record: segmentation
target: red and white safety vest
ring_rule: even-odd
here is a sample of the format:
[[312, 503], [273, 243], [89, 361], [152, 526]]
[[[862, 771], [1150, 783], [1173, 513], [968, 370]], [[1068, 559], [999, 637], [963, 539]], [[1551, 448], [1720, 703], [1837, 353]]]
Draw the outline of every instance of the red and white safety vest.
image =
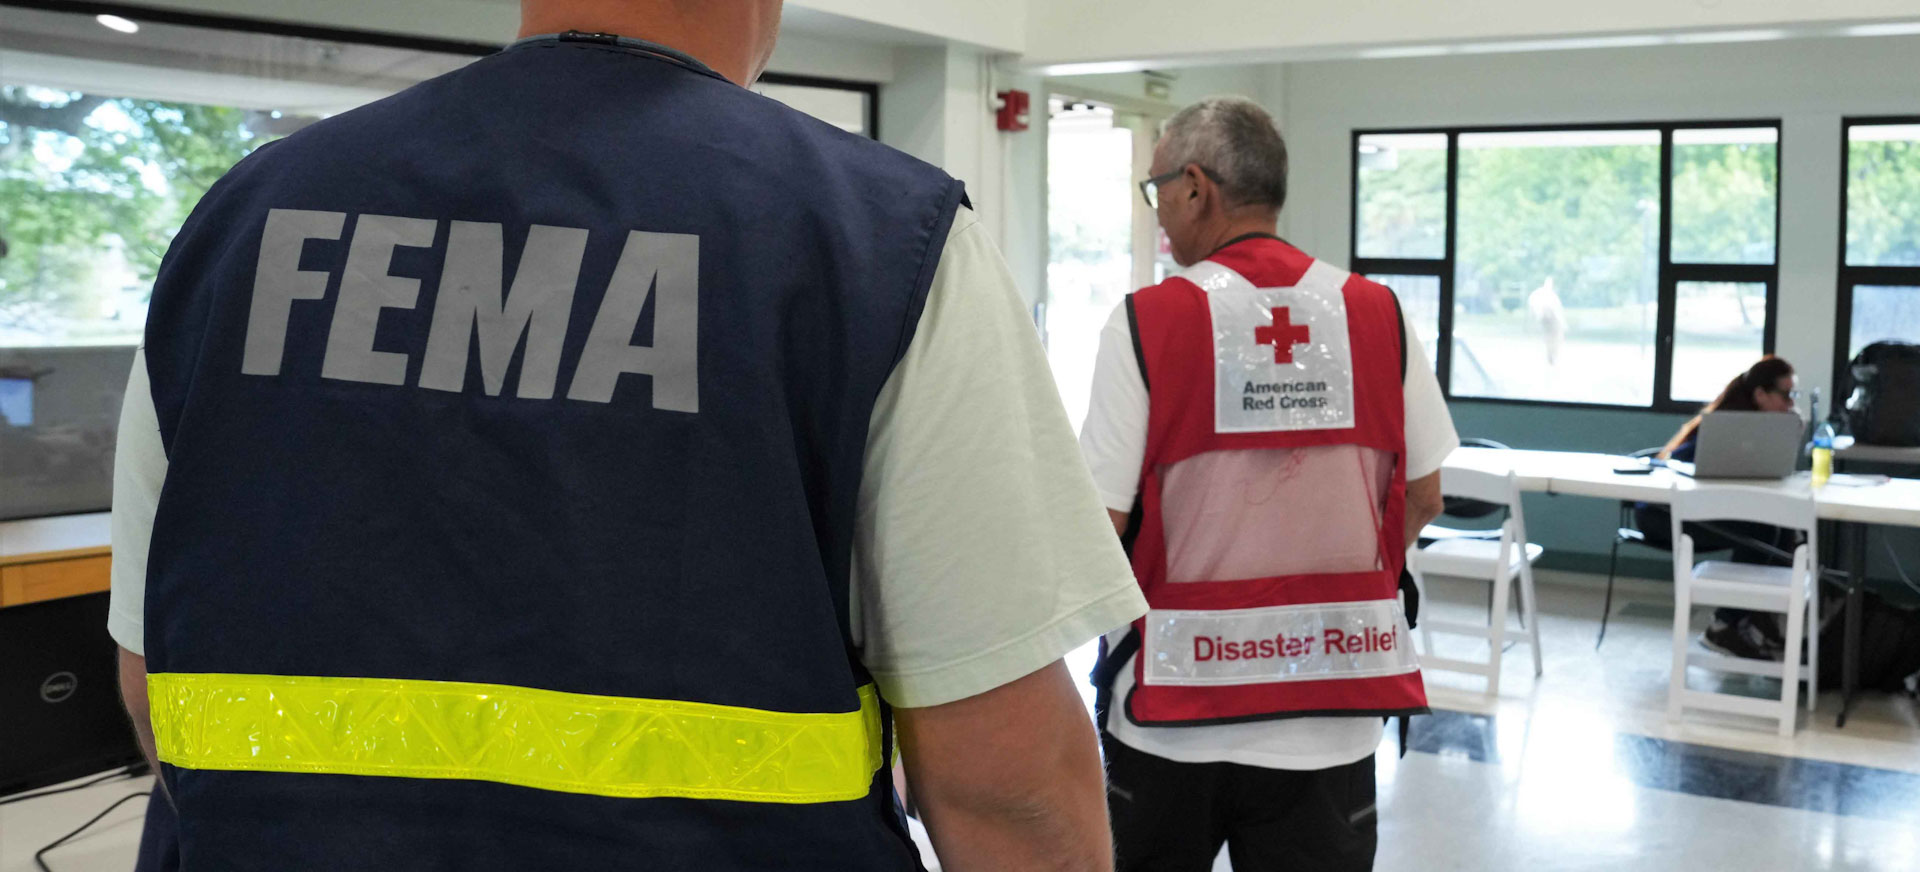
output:
[[1150, 391], [1149, 427], [1131, 563], [1152, 610], [1133, 626], [1139, 642], [1134, 687], [1120, 708], [1134, 723], [1148, 726], [1188, 726], [1307, 716], [1402, 715], [1426, 711], [1424, 687], [1396, 591], [1404, 562], [1405, 450], [1401, 325], [1397, 302], [1389, 289], [1312, 258], [1275, 237], [1237, 241], [1180, 275], [1129, 297], [1137, 353]]

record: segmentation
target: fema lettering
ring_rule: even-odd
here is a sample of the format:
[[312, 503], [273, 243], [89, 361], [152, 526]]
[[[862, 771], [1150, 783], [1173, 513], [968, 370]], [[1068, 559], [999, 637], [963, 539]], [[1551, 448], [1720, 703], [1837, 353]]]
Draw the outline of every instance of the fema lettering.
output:
[[[515, 396], [525, 399], [554, 398], [577, 283], [589, 234], [586, 229], [537, 225], [531, 228], [510, 286], [504, 280], [503, 226], [498, 223], [450, 221], [445, 259], [416, 387], [453, 392], [463, 391], [476, 336], [483, 390], [499, 397], [514, 353], [525, 347]], [[569, 400], [609, 403], [621, 374], [651, 375], [653, 409], [697, 413], [698, 236], [683, 234], [631, 231], [628, 235], [566, 389]], [[323, 378], [402, 386], [408, 373], [409, 353], [373, 350], [381, 310], [415, 308], [421, 281], [389, 274], [395, 247], [432, 248], [442, 222], [430, 219], [364, 214], [355, 222], [320, 370]], [[242, 370], [246, 375], [275, 376], [281, 372], [289, 320], [295, 301], [324, 299], [331, 273], [298, 268], [308, 240], [341, 240], [346, 212], [272, 209], [265, 220], [253, 288]], [[631, 344], [649, 297], [655, 305], [652, 345]]]

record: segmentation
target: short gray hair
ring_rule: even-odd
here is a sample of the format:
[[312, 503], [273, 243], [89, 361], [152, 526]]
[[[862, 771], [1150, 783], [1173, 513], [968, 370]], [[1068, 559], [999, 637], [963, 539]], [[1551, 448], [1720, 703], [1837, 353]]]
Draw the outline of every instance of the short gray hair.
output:
[[1279, 211], [1287, 197], [1288, 155], [1284, 139], [1273, 117], [1254, 101], [1240, 97], [1212, 97], [1182, 108], [1163, 124], [1162, 137], [1172, 170], [1195, 164], [1214, 175], [1230, 206], [1265, 205]]

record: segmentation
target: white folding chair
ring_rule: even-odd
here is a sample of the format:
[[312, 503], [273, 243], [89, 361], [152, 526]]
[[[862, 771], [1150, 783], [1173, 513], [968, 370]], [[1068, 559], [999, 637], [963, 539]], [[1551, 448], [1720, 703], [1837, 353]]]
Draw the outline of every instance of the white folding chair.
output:
[[[1465, 497], [1505, 506], [1507, 518], [1498, 530], [1462, 532], [1430, 526], [1421, 536], [1437, 540], [1425, 547], [1409, 549], [1409, 566], [1425, 603], [1430, 603], [1425, 582], [1427, 575], [1484, 580], [1493, 584], [1493, 594], [1486, 625], [1441, 621], [1426, 616], [1419, 620], [1423, 652], [1421, 668], [1485, 676], [1487, 697], [1498, 696], [1502, 657], [1510, 633], [1531, 646], [1535, 678], [1542, 674], [1536, 596], [1531, 568], [1544, 549], [1527, 541], [1519, 488], [1514, 474], [1447, 468], [1442, 470], [1441, 489], [1446, 496]], [[1431, 637], [1436, 632], [1486, 639], [1489, 645], [1489, 657], [1486, 663], [1437, 656]], [[1524, 628], [1508, 628], [1507, 617], [1510, 591], [1518, 582]]]
[[[1668, 720], [1678, 720], [1688, 708], [1735, 713], [1777, 721], [1780, 736], [1791, 737], [1796, 727], [1796, 701], [1802, 679], [1808, 684], [1806, 706], [1811, 711], [1816, 703], [1818, 666], [1816, 511], [1811, 493], [1797, 494], [1764, 488], [1702, 484], [1689, 489], [1675, 489], [1671, 505], [1676, 591], [1672, 670], [1668, 703]], [[1721, 606], [1786, 615], [1785, 654], [1782, 662], [1734, 657], [1691, 649], [1691, 613], [1694, 606]], [[1682, 530], [1685, 523], [1703, 521], [1748, 521], [1802, 532], [1806, 538], [1794, 553], [1790, 568], [1715, 561], [1693, 564], [1694, 542]], [[1778, 678], [1781, 682], [1781, 697], [1770, 699], [1691, 689], [1686, 685], [1689, 665], [1724, 672]], [[1807, 661], [1803, 677], [1801, 651], [1804, 638]]]

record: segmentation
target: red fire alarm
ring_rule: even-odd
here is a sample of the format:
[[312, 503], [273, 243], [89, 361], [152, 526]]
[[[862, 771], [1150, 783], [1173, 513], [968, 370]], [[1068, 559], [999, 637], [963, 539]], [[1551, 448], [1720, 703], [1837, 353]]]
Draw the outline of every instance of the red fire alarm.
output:
[[1029, 129], [1030, 117], [1030, 95], [1021, 89], [997, 92], [996, 108], [997, 129], [1004, 132], [1019, 132]]

